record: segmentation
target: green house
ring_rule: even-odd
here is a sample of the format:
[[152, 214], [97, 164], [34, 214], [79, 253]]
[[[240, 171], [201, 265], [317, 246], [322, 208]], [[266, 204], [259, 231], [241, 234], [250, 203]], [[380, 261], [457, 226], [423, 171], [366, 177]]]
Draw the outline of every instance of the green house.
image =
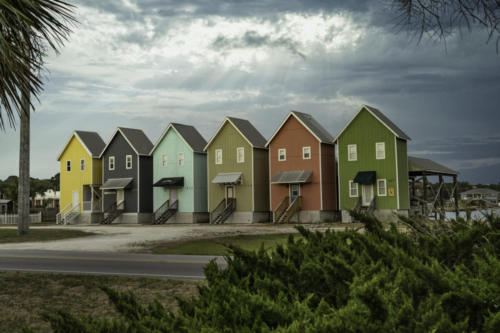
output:
[[265, 146], [266, 140], [249, 121], [227, 116], [205, 148], [207, 155], [208, 207], [211, 223], [240, 223], [263, 222], [269, 221], [269, 181], [268, 150]]
[[363, 210], [385, 219], [393, 217], [395, 213], [408, 214], [409, 204], [407, 141], [411, 139], [379, 110], [364, 104], [360, 110], [335, 139], [338, 151], [338, 165], [339, 205], [342, 215], [342, 222], [351, 222], [349, 211], [355, 209]]
[[153, 158], [153, 223], [157, 224], [170, 223], [189, 223], [208, 222], [207, 199], [207, 189], [206, 154], [203, 150], [207, 142], [193, 126], [171, 123], [162, 134], [150, 153]]

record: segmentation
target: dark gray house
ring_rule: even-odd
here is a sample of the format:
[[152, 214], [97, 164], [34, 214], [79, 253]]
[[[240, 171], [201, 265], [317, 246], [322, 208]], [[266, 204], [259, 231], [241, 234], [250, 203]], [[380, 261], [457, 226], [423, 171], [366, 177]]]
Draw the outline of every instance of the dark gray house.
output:
[[124, 223], [142, 223], [151, 221], [153, 196], [152, 184], [153, 164], [152, 159], [149, 153], [154, 146], [142, 130], [118, 127], [100, 155], [102, 162], [103, 184], [101, 188], [103, 192], [103, 206], [104, 218], [103, 223], [108, 224], [113, 222]]

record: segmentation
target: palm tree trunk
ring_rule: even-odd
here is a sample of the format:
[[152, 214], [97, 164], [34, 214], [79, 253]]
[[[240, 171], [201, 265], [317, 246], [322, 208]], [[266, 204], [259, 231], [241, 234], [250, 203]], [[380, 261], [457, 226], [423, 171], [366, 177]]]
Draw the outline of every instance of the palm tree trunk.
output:
[[22, 110], [20, 116], [20, 140], [19, 163], [18, 201], [18, 235], [24, 235], [29, 233], [29, 226], [30, 218], [29, 214], [30, 208], [30, 107], [31, 109], [30, 100], [30, 94], [26, 92], [22, 92]]

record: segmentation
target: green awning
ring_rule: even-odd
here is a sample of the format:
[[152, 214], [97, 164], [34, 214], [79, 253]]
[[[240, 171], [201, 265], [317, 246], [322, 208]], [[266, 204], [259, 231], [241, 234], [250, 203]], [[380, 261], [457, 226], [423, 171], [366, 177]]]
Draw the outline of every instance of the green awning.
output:
[[374, 171], [361, 171], [360, 173], [359, 171], [354, 179], [354, 183], [363, 184], [367, 185], [374, 184], [376, 181], [376, 172]]

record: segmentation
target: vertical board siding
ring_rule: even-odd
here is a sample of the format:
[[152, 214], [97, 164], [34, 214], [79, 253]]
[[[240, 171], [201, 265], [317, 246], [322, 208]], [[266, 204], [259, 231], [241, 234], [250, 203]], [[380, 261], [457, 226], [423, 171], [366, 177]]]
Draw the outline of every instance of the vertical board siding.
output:
[[269, 211], [269, 179], [268, 150], [266, 149], [253, 149], [254, 169], [254, 211]]
[[323, 210], [329, 211], [333, 210], [337, 210], [337, 175], [335, 155], [335, 146], [322, 143], [322, 156], [321, 160], [322, 168], [322, 179], [323, 187], [322, 185], [323, 197]]
[[[68, 205], [72, 203], [72, 195], [73, 191], [79, 191], [80, 212], [82, 211], [83, 185], [92, 184], [91, 168], [92, 166], [92, 159], [85, 148], [77, 138], [73, 135], [68, 144], [60, 159], [60, 186], [61, 192], [60, 205], [60, 209], [64, 209]], [[66, 161], [71, 159], [71, 172], [66, 172]], [[80, 171], [80, 160], [85, 159], [85, 171]]]
[[153, 175], [152, 177], [153, 169], [153, 162], [152, 157], [148, 156], [140, 156], [139, 160], [140, 162], [139, 175], [140, 179], [139, 184], [140, 190], [139, 188], [140, 194], [139, 201], [140, 199], [139, 212], [142, 213], [151, 213], [153, 210], [153, 189], [152, 184]]
[[405, 140], [397, 139], [398, 168], [399, 185], [400, 205], [400, 209], [405, 210], [410, 209], [409, 196], [409, 183], [408, 164], [407, 147], [407, 143]]
[[102, 163], [101, 159], [97, 158], [93, 158], [93, 171], [92, 169], [93, 184], [102, 184]]
[[[222, 184], [214, 184], [211, 182], [218, 173], [242, 172], [242, 184], [235, 185], [236, 211], [252, 211], [252, 158], [252, 148], [246, 140], [234, 127], [231, 123], [227, 121], [220, 130], [209, 146], [207, 150], [208, 177], [207, 181], [208, 185], [209, 207], [209, 211], [213, 211], [217, 206], [225, 197], [225, 186]], [[244, 163], [237, 163], [236, 154], [236, 150], [239, 146], [244, 148], [245, 159]], [[223, 149], [223, 164], [215, 164], [215, 149]]]
[[[376, 209], [397, 209], [397, 192], [395, 150], [395, 146], [394, 134], [381, 123], [366, 110], [362, 110], [345, 130], [339, 139], [338, 144], [340, 182], [339, 187], [341, 209], [346, 210], [353, 209], [358, 198], [350, 198], [349, 193], [349, 180], [353, 180], [359, 171], [376, 171], [376, 179], [386, 179], [387, 183], [387, 193], [391, 187], [395, 191], [394, 196], [389, 196], [381, 197], [377, 196], [377, 191], [376, 184], [374, 184], [374, 194], [376, 197]], [[385, 160], [377, 160], [375, 154], [375, 142], [385, 142]], [[357, 144], [357, 161], [348, 161], [347, 148], [351, 144]], [[361, 197], [361, 185], [359, 185], [359, 194]]]
[[207, 202], [207, 155], [204, 153], [194, 153], [194, 167], [193, 171], [194, 175], [194, 212], [207, 212], [208, 209]]

